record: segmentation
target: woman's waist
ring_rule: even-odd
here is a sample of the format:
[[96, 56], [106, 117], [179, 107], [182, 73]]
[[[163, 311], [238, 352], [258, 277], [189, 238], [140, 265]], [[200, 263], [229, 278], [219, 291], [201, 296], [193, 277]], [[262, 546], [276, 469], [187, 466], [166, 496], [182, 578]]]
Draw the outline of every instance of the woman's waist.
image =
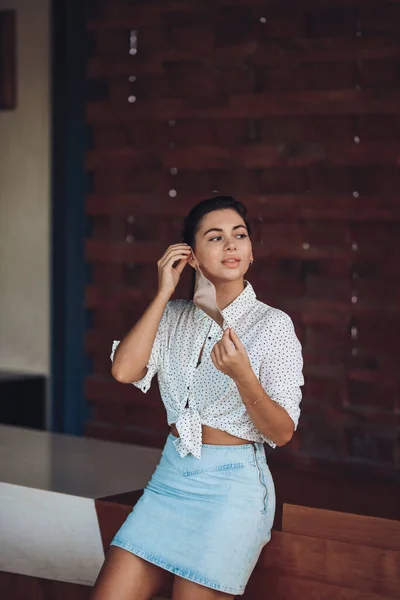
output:
[[[219, 445], [240, 445], [252, 443], [250, 440], [238, 437], [227, 432], [202, 424], [201, 428], [202, 430], [202, 444]], [[175, 437], [179, 437], [179, 433], [174, 423], [171, 426], [171, 432]]]

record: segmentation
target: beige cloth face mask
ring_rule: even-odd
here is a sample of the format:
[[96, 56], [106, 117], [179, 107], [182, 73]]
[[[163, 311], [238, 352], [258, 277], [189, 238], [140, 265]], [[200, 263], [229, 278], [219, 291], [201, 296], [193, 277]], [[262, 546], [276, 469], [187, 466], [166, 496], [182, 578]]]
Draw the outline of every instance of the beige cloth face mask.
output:
[[213, 283], [205, 277], [200, 268], [197, 260], [193, 252], [192, 253], [196, 270], [196, 277], [193, 301], [196, 306], [202, 310], [220, 326], [222, 330], [225, 330], [228, 326], [221, 311], [218, 306], [216, 296], [216, 289]]

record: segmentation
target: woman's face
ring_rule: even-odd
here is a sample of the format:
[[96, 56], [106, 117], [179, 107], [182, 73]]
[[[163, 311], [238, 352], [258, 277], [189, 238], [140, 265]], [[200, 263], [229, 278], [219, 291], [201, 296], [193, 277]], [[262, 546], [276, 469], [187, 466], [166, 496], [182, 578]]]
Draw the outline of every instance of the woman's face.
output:
[[[240, 215], [234, 209], [221, 209], [210, 212], [203, 217], [195, 239], [195, 246], [193, 250], [204, 275], [214, 282], [231, 281], [243, 278], [249, 267], [249, 262], [253, 259], [252, 246], [245, 223]], [[236, 262], [225, 262], [229, 259], [236, 259]], [[190, 262], [194, 267], [194, 261]]]

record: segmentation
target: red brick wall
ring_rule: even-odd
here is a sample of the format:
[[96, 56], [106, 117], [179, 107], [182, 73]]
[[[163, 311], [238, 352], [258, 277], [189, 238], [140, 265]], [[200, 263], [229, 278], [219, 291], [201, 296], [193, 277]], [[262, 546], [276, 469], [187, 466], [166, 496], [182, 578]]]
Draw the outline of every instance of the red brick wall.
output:
[[[391, 477], [400, 466], [399, 429], [400, 413], [398, 364], [400, 329], [399, 301], [400, 199], [400, 3], [381, 0], [320, 0], [273, 1], [241, 0], [136, 2], [103, 0], [95, 17], [88, 22], [91, 55], [88, 66], [89, 99], [86, 118], [94, 141], [85, 161], [91, 186], [86, 205], [91, 226], [85, 251], [91, 274], [86, 297], [91, 322], [85, 341], [92, 372], [86, 381], [85, 395], [92, 408], [86, 435], [161, 446], [166, 433], [166, 422], [156, 383], [147, 395], [111, 380], [109, 356], [111, 340], [122, 336], [142, 312], [157, 288], [157, 260], [169, 244], [180, 241], [182, 218], [193, 204], [216, 191], [237, 196], [247, 205], [253, 222], [255, 263], [249, 276], [260, 299], [291, 314], [304, 347], [306, 383], [299, 430], [290, 445], [274, 456], [308, 468], [325, 468], [325, 461], [334, 461], [341, 469], [361, 468]], [[185, 272], [176, 295], [189, 298], [190, 274]]]

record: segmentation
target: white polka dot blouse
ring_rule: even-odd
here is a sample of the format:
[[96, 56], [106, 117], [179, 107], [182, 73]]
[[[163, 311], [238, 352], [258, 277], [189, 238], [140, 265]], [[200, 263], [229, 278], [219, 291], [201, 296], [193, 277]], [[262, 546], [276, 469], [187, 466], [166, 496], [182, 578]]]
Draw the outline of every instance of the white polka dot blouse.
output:
[[[277, 445], [256, 429], [248, 413], [233, 379], [216, 368], [211, 360], [211, 350], [223, 335], [220, 326], [191, 301], [180, 299], [168, 301], [159, 325], [147, 367], [147, 373], [140, 381], [131, 382], [145, 394], [150, 387], [152, 378], [157, 373], [161, 397], [166, 409], [168, 425], [175, 424], [180, 436], [174, 443], [179, 454], [183, 457], [190, 453], [201, 458], [202, 424], [224, 431], [241, 438], [257, 442], [266, 442], [273, 447]], [[296, 430], [300, 414], [301, 388], [304, 383], [301, 345], [295, 333], [291, 318], [285, 313], [258, 300], [251, 283], [245, 280], [245, 288], [235, 300], [221, 311], [226, 324], [234, 329], [245, 347], [252, 367], [266, 393], [286, 410], [293, 421]], [[119, 341], [114, 341], [111, 354], [112, 361]], [[199, 366], [198, 360], [204, 344], [204, 348]]]

